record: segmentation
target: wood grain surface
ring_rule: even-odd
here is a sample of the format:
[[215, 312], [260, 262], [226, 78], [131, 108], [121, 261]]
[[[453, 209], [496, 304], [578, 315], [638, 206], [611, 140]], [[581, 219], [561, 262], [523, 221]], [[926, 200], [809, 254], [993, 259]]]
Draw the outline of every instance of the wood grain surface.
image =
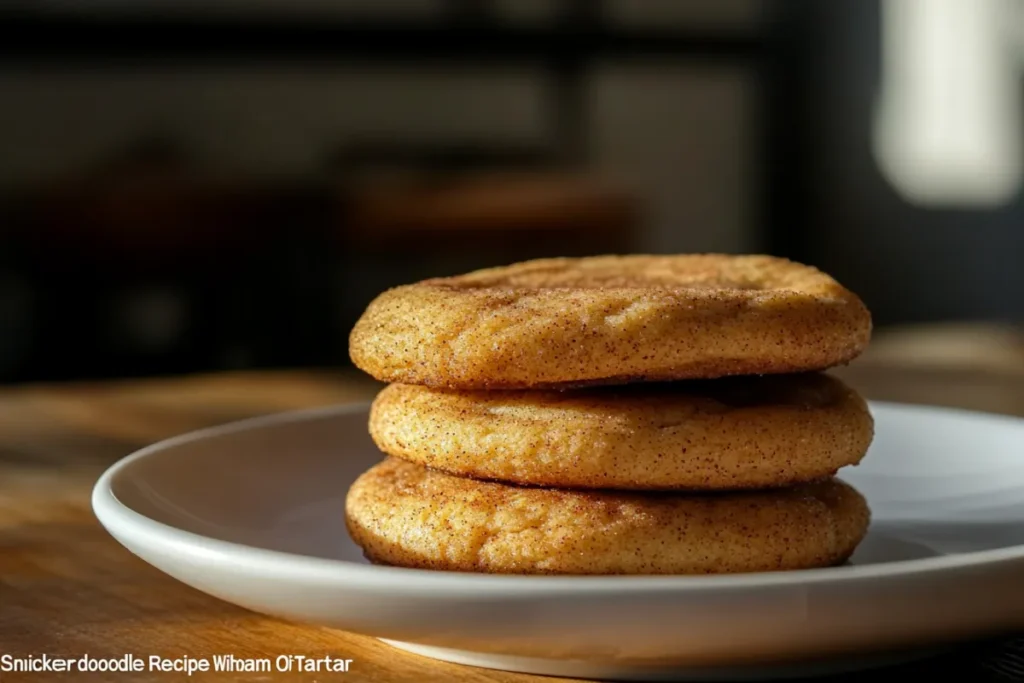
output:
[[[0, 673], [0, 681], [221, 681], [279, 681], [420, 682], [551, 681], [562, 680], [450, 665], [400, 652], [370, 638], [268, 618], [208, 597], [167, 577], [135, 558], [110, 538], [93, 518], [89, 505], [90, 488], [103, 469], [140, 446], [193, 429], [278, 411], [370, 399], [380, 386], [356, 375], [334, 372], [277, 372], [111, 383], [16, 387], [0, 390], [0, 656], [46, 655], [104, 658], [158, 655], [175, 658], [232, 654], [238, 657], [274, 657], [282, 653], [352, 659], [348, 673], [199, 673], [189, 677], [182, 673], [145, 672], [128, 674]], [[951, 405], [1024, 415], [1024, 374], [975, 368], [901, 365], [889, 363], [858, 364], [837, 372], [871, 398]], [[908, 675], [923, 676], [969, 669], [968, 655], [956, 654], [908, 669]], [[847, 680], [871, 680], [869, 674]]]

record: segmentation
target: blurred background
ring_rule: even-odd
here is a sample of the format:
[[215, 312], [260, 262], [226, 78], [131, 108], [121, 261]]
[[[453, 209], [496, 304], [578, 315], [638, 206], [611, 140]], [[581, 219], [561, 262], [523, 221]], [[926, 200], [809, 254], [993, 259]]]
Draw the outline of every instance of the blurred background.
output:
[[245, 368], [345, 366], [348, 329], [374, 294], [389, 286], [527, 258], [617, 252], [767, 252], [822, 267], [865, 298], [880, 330], [924, 357], [929, 347], [907, 333], [923, 323], [958, 330], [981, 321], [987, 352], [968, 345], [971, 358], [1011, 355], [1024, 366], [1024, 353], [991, 330], [1012, 329], [1024, 318], [1024, 209], [1021, 205], [1024, 49], [1024, 1], [1008, 0], [201, 0], [60, 2], [0, 2], [0, 383], [165, 375]]

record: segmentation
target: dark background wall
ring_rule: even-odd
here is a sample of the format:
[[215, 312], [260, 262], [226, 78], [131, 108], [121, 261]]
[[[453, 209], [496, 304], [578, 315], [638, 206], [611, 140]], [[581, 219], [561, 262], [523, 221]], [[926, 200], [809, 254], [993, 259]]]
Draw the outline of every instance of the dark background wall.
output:
[[901, 197], [881, 174], [871, 148], [873, 109], [879, 86], [881, 6], [877, 1], [643, 0], [492, 2], [417, 0], [179, 4], [171, 14], [113, 0], [86, 10], [68, 3], [5, 3], [0, 13], [0, 380], [10, 382], [193, 372], [228, 368], [344, 365], [347, 330], [371, 297], [384, 288], [412, 280], [531, 257], [609, 252], [767, 251], [823, 267], [866, 298], [881, 325], [952, 319], [1020, 320], [1024, 306], [1020, 199], [998, 209], [916, 205]]

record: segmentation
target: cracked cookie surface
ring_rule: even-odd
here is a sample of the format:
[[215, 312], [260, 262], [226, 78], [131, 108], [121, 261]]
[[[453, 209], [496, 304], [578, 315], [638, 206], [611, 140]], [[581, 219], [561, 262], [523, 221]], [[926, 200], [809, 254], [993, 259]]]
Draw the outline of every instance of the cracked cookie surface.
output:
[[836, 479], [774, 491], [695, 495], [568, 490], [520, 487], [457, 477], [390, 457], [361, 476], [350, 489], [346, 503], [346, 521], [350, 534], [371, 561], [395, 566], [455, 571], [515, 574], [702, 574], [789, 570], [839, 565], [847, 560], [866, 533], [871, 514], [863, 497], [850, 486]]
[[349, 351], [355, 365], [381, 381], [466, 389], [520, 389], [811, 371], [848, 363], [866, 347], [871, 333], [871, 315], [860, 299], [818, 269], [775, 257], [704, 254], [671, 256], [612, 256], [536, 260], [398, 287], [384, 292], [370, 304], [350, 334]]
[[370, 412], [370, 432], [379, 448], [389, 454], [461, 476], [541, 486], [646, 490], [682, 489], [707, 490], [770, 488], [832, 477], [839, 468], [861, 462], [873, 438], [873, 419], [863, 398], [839, 380], [824, 374], [810, 373], [581, 389], [573, 391], [455, 391], [400, 384], [389, 385], [377, 397]]

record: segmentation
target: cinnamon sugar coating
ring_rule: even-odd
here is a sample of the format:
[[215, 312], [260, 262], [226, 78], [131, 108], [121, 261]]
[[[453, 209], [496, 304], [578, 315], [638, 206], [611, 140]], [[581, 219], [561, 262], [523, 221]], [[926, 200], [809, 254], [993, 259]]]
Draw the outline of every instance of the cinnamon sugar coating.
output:
[[348, 531], [372, 561], [390, 565], [453, 571], [518, 574], [703, 574], [790, 570], [837, 565], [846, 561], [866, 533], [870, 514], [862, 495], [838, 479], [767, 492], [692, 495], [583, 491], [520, 487], [457, 477], [391, 457], [361, 476], [350, 489], [346, 504]]
[[379, 448], [386, 453], [454, 474], [483, 479], [544, 486], [645, 490], [683, 489], [710, 490], [778, 487], [830, 477], [840, 468], [860, 462], [873, 438], [873, 419], [863, 398], [837, 379], [820, 373], [595, 388], [570, 391], [449, 391], [394, 383], [380, 392], [371, 409], [370, 432]]
[[572, 259], [542, 259], [445, 278], [433, 279], [388, 290], [374, 300], [351, 331], [349, 349], [355, 365], [381, 381], [457, 389], [556, 388], [618, 383], [814, 371], [850, 362], [867, 346], [871, 333], [871, 317], [863, 302], [829, 276], [811, 267], [768, 256], [709, 255], [609, 256]]

